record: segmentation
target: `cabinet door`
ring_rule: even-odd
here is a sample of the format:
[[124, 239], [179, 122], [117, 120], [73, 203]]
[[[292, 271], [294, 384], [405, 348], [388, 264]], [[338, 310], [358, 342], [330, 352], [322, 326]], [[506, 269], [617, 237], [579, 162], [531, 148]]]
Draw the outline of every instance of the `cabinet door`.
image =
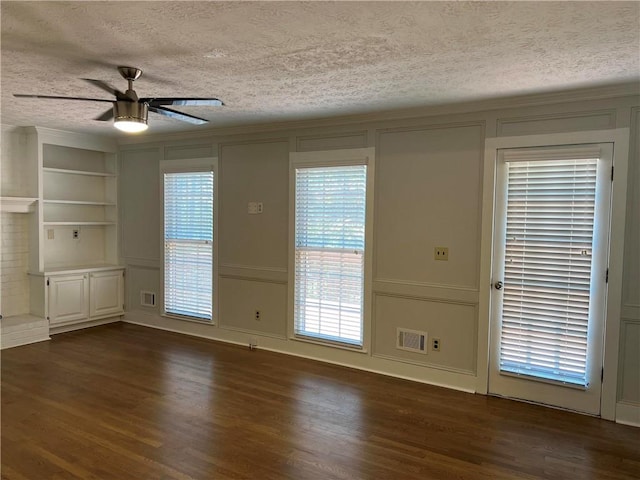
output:
[[50, 323], [55, 324], [64, 323], [86, 319], [89, 314], [89, 282], [86, 274], [75, 274], [69, 275], [53, 276], [49, 278], [49, 295], [48, 302]]
[[98, 272], [90, 274], [90, 317], [102, 317], [112, 315], [118, 315], [123, 313], [124, 284], [123, 279], [123, 270]]

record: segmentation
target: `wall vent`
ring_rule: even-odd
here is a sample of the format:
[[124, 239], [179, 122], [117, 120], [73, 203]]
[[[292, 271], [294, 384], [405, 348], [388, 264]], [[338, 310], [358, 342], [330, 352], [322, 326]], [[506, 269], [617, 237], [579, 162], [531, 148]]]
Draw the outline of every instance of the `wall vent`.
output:
[[156, 305], [156, 295], [154, 292], [142, 291], [140, 293], [140, 304], [141, 306], [150, 307], [155, 307]]
[[416, 331], [402, 328], [397, 328], [397, 343], [396, 348], [403, 350], [414, 352], [414, 353], [427, 354], [427, 332]]

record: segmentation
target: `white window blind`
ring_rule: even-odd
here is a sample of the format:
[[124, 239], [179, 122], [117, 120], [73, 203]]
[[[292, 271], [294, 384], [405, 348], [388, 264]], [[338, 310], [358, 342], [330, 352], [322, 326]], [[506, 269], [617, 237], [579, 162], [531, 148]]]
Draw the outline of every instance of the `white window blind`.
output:
[[213, 201], [214, 175], [212, 171], [164, 173], [164, 310], [167, 314], [207, 320], [212, 320], [213, 294]]
[[581, 156], [559, 155], [552, 160], [519, 161], [515, 154], [506, 164], [508, 174], [504, 285], [500, 361], [500, 370], [583, 387], [587, 386], [587, 354], [589, 327], [590, 295], [596, 190], [597, 152]]
[[367, 165], [340, 166], [296, 168], [295, 173], [295, 274], [294, 297], [294, 330], [297, 335], [360, 346], [363, 342], [363, 312], [366, 187]]

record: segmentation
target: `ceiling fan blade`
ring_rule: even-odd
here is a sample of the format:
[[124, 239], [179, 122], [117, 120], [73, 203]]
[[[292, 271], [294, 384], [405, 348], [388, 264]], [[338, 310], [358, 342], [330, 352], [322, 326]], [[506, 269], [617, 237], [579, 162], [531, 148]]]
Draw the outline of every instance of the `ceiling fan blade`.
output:
[[151, 106], [161, 106], [165, 105], [182, 106], [223, 106], [224, 104], [222, 101], [216, 98], [175, 98], [171, 97], [165, 98], [152, 98], [143, 98], [139, 100], [142, 102], [147, 103]]
[[198, 125], [208, 123], [208, 120], [191, 115], [176, 111], [165, 107], [149, 106], [149, 110], [156, 113], [179, 120]]
[[46, 99], [69, 100], [91, 101], [106, 102], [113, 103], [112, 100], [92, 98], [75, 97], [57, 96], [41, 95], [19, 94], [13, 94], [14, 97], [23, 98], [31, 98]]
[[123, 100], [125, 101], [130, 99], [126, 94], [116, 89], [110, 85], [103, 81], [99, 80], [83, 78], [82, 80], [92, 84], [97, 87], [115, 96], [119, 100]]
[[108, 121], [112, 119], [114, 117], [113, 112], [113, 107], [97, 117], [94, 118], [94, 120], [99, 121]]

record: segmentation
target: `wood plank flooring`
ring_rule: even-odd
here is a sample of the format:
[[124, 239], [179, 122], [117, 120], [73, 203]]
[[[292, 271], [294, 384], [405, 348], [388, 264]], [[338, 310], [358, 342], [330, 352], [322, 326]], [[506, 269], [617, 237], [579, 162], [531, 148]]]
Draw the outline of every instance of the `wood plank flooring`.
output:
[[581, 415], [501, 399], [463, 393], [258, 350], [233, 346], [127, 324], [115, 324], [56, 336], [51, 341], [2, 351], [1, 476], [5, 480], [86, 479], [146, 480], [151, 479], [399, 479], [640, 479], [640, 430]]

